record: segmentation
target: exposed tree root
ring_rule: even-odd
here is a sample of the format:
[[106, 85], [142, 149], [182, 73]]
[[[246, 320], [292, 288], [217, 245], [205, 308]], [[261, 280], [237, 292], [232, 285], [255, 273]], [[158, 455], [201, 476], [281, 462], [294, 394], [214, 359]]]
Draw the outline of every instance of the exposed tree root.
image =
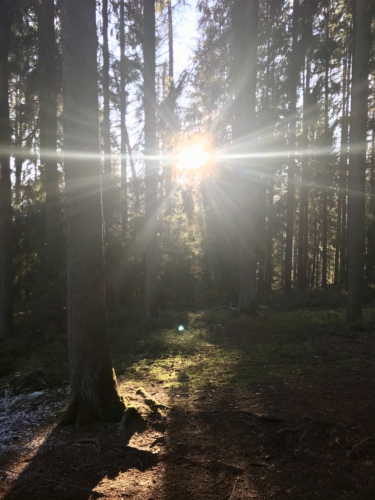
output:
[[118, 422], [123, 414], [125, 409], [125, 405], [121, 398], [117, 398], [114, 402], [107, 402], [101, 407], [89, 401], [80, 401], [77, 399], [73, 399], [58, 426], [66, 426], [70, 425], [83, 426], [87, 425], [96, 421]]

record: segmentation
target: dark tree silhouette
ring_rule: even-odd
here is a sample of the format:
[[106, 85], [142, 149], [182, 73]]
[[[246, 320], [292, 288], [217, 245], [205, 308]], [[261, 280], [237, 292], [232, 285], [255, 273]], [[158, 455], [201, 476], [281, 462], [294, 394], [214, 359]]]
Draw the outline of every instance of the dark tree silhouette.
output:
[[66, 0], [62, 5], [62, 20], [63, 70], [65, 170], [66, 178], [67, 254], [69, 359], [71, 389], [71, 402], [63, 420], [65, 424], [84, 424], [97, 419], [118, 420], [125, 406], [118, 396], [116, 383], [113, 374], [109, 343], [107, 335], [106, 322], [103, 249], [103, 223], [100, 178], [98, 103], [98, 85], [96, 57], [97, 41], [95, 15], [96, 0]]

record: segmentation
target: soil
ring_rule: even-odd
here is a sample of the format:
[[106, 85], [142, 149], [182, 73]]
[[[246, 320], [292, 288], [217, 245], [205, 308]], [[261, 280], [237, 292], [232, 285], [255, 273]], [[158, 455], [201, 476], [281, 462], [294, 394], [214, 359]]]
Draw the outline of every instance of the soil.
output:
[[[80, 500], [97, 499], [180, 500], [301, 499], [305, 500], [334, 499], [373, 500], [375, 496], [375, 453], [374, 412], [375, 406], [374, 349], [375, 335], [368, 333], [351, 338], [329, 332], [311, 341], [317, 348], [299, 364], [292, 377], [270, 376], [261, 384], [217, 385], [211, 381], [201, 390], [193, 389], [186, 380], [180, 391], [153, 382], [143, 388], [162, 406], [157, 412], [144, 410], [144, 418], [131, 421], [122, 429], [117, 425], [98, 424], [83, 428], [58, 428], [56, 424], [68, 400], [68, 390], [42, 391], [14, 396], [5, 390], [0, 402], [0, 440], [3, 447], [0, 454], [0, 498], [26, 500]], [[142, 405], [142, 394], [136, 394], [137, 385], [123, 384], [119, 379], [120, 392], [132, 403]], [[355, 359], [355, 363], [337, 361], [337, 352], [344, 352], [346, 360]], [[260, 336], [253, 342], [263, 342]]]

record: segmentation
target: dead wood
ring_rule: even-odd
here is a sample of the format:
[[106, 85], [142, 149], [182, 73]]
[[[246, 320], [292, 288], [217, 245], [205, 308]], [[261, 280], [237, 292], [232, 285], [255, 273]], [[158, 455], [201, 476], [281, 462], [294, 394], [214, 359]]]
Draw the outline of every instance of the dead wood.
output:
[[66, 487], [68, 487], [76, 489], [87, 492], [94, 495], [101, 496], [101, 494], [92, 490], [92, 489], [82, 487], [68, 483], [66, 483], [54, 480], [41, 477], [39, 479], [43, 481], [51, 483], [60, 485]]
[[284, 422], [288, 420], [278, 417], [254, 413], [250, 411], [244, 410], [200, 410], [197, 412], [208, 414], [220, 414], [235, 415], [239, 414], [247, 416], [253, 418], [257, 420], [269, 422]]
[[245, 469], [242, 468], [234, 465], [225, 463], [218, 461], [217, 463], [222, 467], [232, 472], [234, 472], [238, 474], [243, 474], [245, 470]]
[[236, 478], [232, 491], [231, 496], [230, 494], [229, 500], [233, 500], [234, 496], [234, 493], [237, 485], [238, 479], [239, 478]]
[[93, 439], [82, 439], [73, 443], [74, 445], [79, 444], [93, 444], [98, 453], [100, 453], [101, 450], [99, 442], [97, 438]]

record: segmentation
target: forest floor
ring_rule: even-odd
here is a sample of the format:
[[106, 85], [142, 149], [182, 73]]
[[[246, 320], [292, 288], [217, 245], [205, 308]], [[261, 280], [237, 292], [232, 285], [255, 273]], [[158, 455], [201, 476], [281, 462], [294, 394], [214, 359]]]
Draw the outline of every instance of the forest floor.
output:
[[[24, 500], [84, 500], [100, 498], [113, 499], [160, 500], [327, 499], [373, 500], [375, 496], [375, 435], [374, 431], [375, 391], [375, 328], [369, 324], [355, 329], [346, 327], [343, 321], [343, 312], [323, 311], [265, 312], [262, 317], [235, 317], [228, 311], [208, 311], [169, 318], [168, 327], [130, 343], [121, 334], [121, 327], [112, 325], [112, 347], [120, 391], [129, 405], [137, 406], [142, 417], [129, 422], [124, 429], [117, 424], [97, 424], [84, 428], [58, 428], [57, 424], [67, 404], [68, 388], [21, 391], [14, 395], [5, 378], [0, 400], [0, 498]], [[180, 323], [186, 329], [177, 331]]]

